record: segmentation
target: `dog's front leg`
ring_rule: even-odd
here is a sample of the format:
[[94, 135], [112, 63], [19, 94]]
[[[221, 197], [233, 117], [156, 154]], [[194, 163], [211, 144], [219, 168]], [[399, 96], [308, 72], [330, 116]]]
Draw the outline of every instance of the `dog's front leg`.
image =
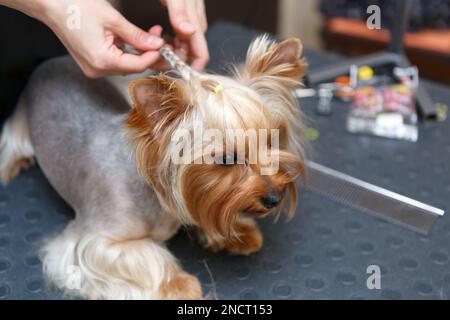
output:
[[240, 255], [248, 255], [257, 252], [262, 248], [263, 242], [263, 237], [253, 218], [246, 217], [242, 217], [237, 220], [234, 228], [239, 238], [217, 240], [210, 237], [202, 231], [200, 231], [200, 239], [205, 248], [212, 250], [214, 252], [225, 250], [233, 254]]
[[105, 233], [85, 233], [75, 220], [59, 235], [44, 246], [41, 255], [46, 276], [55, 285], [69, 294], [91, 299], [202, 299], [202, 288], [197, 278], [183, 271], [172, 255], [163, 245], [148, 238], [132, 240], [124, 240], [113, 238]]

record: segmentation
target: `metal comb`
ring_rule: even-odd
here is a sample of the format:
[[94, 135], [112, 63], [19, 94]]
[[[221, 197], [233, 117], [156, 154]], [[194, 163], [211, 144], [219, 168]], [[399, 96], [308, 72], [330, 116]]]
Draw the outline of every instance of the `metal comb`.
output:
[[172, 69], [173, 69], [179, 72], [181, 76], [184, 80], [189, 81], [191, 77], [191, 75], [195, 75], [197, 72], [195, 71], [188, 65], [179, 57], [167, 46], [163, 46], [160, 50], [160, 53], [163, 58], [168, 62]]
[[428, 234], [437, 218], [445, 213], [443, 210], [412, 199], [388, 190], [350, 176], [310, 161], [308, 164], [308, 183], [307, 188], [325, 196], [347, 205], [361, 210], [423, 234]]
[[[189, 81], [192, 75], [198, 75], [197, 71], [194, 70], [179, 57], [175, 53], [169, 46], [165, 45], [159, 49], [160, 54], [173, 70], [177, 71], [184, 80]], [[131, 54], [138, 55], [143, 54], [143, 51], [139, 50], [128, 44], [124, 44], [124, 51]]]

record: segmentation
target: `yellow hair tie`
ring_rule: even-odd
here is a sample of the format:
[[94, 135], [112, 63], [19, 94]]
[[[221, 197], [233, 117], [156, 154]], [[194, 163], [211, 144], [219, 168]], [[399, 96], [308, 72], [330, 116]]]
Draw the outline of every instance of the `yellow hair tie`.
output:
[[222, 85], [218, 84], [215, 88], [214, 86], [213, 92], [216, 94], [220, 94], [224, 89]]

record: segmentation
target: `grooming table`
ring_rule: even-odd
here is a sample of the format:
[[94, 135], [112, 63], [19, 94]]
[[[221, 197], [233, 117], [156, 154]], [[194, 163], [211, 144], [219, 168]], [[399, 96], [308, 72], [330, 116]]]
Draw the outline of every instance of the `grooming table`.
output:
[[[272, 218], [260, 221], [264, 236], [264, 246], [261, 252], [247, 257], [231, 256], [226, 253], [214, 254], [201, 248], [187, 231], [182, 231], [169, 242], [169, 246], [187, 271], [199, 276], [207, 295], [221, 299], [427, 299], [450, 299], [450, 213], [438, 219], [429, 236], [423, 236], [332, 201], [311, 192], [304, 192], [300, 198], [300, 203], [296, 217], [289, 224], [282, 220], [275, 225]], [[450, 190], [450, 122], [421, 125], [419, 141], [414, 143], [348, 134], [345, 129], [346, 104], [338, 102], [334, 103], [332, 117], [316, 117], [314, 112], [317, 99], [302, 99], [302, 108], [309, 117], [310, 126], [320, 131], [319, 139], [312, 143], [314, 161], [399, 193], [444, 209], [448, 209]], [[7, 187], [0, 186], [0, 298], [13, 299], [59, 299], [64, 298], [59, 292], [46, 288], [37, 251], [41, 240], [61, 230], [73, 216], [71, 210], [50, 186], [39, 169], [35, 168], [20, 176]], [[251, 41], [257, 33], [232, 24], [220, 23], [210, 28], [208, 36], [212, 57], [210, 67], [214, 72], [223, 72], [228, 62], [241, 62]], [[304, 51], [312, 69], [343, 58], [310, 50]], [[366, 285], [368, 265], [378, 265], [381, 269], [381, 289], [369, 290]], [[450, 89], [436, 84], [425, 83], [433, 98], [450, 106]]]

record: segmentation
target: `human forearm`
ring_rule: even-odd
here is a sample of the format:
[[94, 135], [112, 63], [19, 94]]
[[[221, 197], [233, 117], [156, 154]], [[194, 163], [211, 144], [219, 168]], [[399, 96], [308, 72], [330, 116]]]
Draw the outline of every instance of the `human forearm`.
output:
[[[127, 20], [105, 0], [0, 0], [0, 4], [19, 10], [41, 21], [52, 29], [87, 76], [95, 78], [110, 74], [122, 74], [142, 72], [157, 62], [160, 57], [158, 49], [162, 46], [164, 42], [161, 37], [162, 28], [156, 25], [148, 32], [140, 29]], [[120, 45], [123, 41], [144, 52], [141, 56], [124, 53]], [[76, 8], [74, 12], [67, 9]], [[71, 20], [74, 24], [70, 25]]]
[[22, 12], [32, 17], [37, 19], [42, 20], [45, 12], [46, 12], [48, 5], [48, 0], [0, 0], [0, 4], [14, 9]]
[[[158, 50], [165, 42], [161, 39], [162, 27], [154, 26], [147, 32], [137, 27], [128, 21], [105, 0], [0, 0], [0, 4], [13, 8], [41, 21], [52, 29], [86, 74], [91, 77], [97, 77], [112, 73], [121, 74], [136, 72], [141, 72], [151, 66], [158, 67], [157, 63], [160, 57]], [[204, 68], [209, 58], [208, 49], [205, 37], [207, 24], [203, 0], [162, 0], [168, 8], [170, 18], [177, 35], [176, 50], [191, 59], [193, 68], [200, 70]], [[120, 45], [124, 42], [129, 44], [145, 53], [139, 56], [125, 53]]]

